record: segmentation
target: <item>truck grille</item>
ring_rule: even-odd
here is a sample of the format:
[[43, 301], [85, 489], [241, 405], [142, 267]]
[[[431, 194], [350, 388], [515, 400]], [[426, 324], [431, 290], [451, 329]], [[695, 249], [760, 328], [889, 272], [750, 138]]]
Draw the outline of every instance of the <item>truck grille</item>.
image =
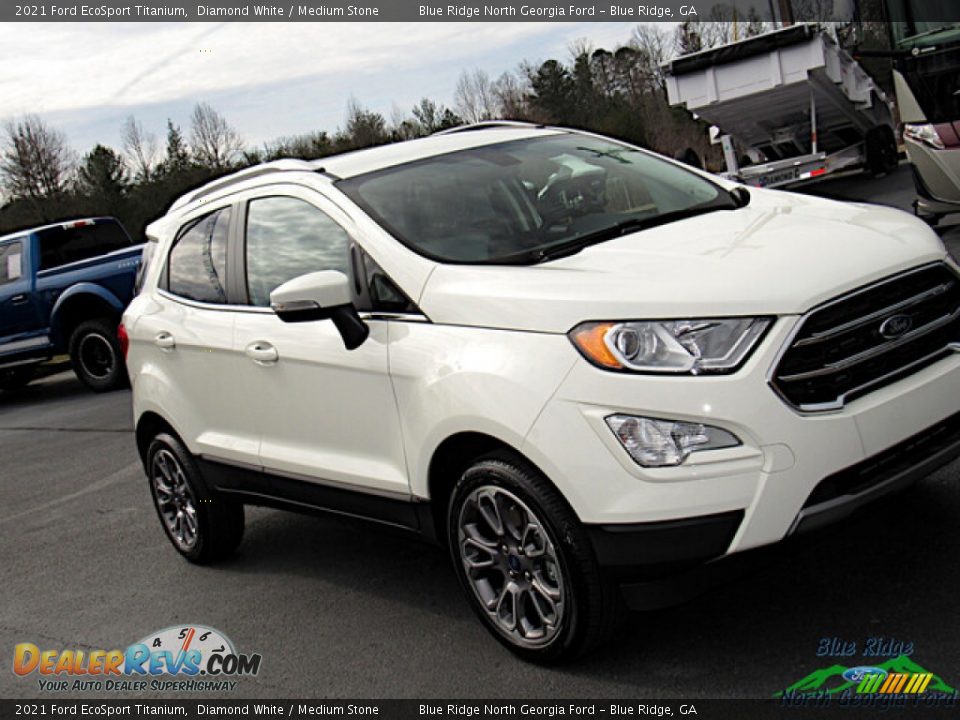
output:
[[784, 399], [802, 411], [821, 411], [841, 408], [846, 402], [906, 376], [960, 348], [960, 279], [945, 264], [934, 264], [886, 279], [829, 302], [805, 316], [775, 370], [771, 382]]

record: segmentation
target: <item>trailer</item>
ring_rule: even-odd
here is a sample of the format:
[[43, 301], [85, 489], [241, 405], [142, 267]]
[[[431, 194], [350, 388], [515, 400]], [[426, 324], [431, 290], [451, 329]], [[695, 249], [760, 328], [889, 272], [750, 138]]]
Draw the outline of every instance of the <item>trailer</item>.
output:
[[861, 165], [877, 175], [897, 168], [898, 152], [892, 106], [884, 93], [852, 57], [839, 47], [826, 29], [816, 24], [800, 24], [675, 59], [663, 65], [669, 104], [684, 108], [716, 127], [713, 140], [722, 144], [728, 177], [759, 188], [784, 186]]

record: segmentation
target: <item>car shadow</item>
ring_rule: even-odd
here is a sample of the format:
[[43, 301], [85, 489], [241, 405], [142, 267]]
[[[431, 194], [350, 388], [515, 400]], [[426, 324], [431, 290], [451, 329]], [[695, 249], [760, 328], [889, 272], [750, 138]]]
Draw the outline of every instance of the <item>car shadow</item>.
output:
[[0, 391], [0, 408], [4, 408], [60, 401], [66, 398], [93, 393], [79, 381], [71, 370], [69, 363], [59, 363], [51, 366], [45, 366], [38, 371], [38, 377], [25, 387], [14, 390]]
[[[729, 580], [687, 603], [666, 609], [626, 615], [613, 639], [604, 648], [579, 661], [551, 671], [633, 685], [643, 676], [666, 697], [690, 687], [690, 673], [703, 673], [705, 683], [711, 673], [758, 673], [758, 697], [767, 696], [832, 660], [816, 657], [816, 642], [828, 635], [862, 640], [871, 635], [896, 635], [914, 643], [928, 656], [943, 648], [936, 630], [946, 619], [936, 615], [936, 608], [953, 608], [958, 583], [954, 574], [946, 573], [960, 550], [958, 523], [960, 495], [954, 479], [960, 470], [956, 462], [905, 491], [875, 503], [838, 525], [779, 545], [736, 581]], [[430, 611], [450, 619], [472, 618], [444, 551], [400, 532], [337, 516], [320, 518], [257, 510], [239, 554], [219, 567], [225, 571], [306, 578]], [[725, 667], [705, 666], [704, 658], [725, 659]], [[750, 681], [742, 679], [730, 686], [741, 688]]]

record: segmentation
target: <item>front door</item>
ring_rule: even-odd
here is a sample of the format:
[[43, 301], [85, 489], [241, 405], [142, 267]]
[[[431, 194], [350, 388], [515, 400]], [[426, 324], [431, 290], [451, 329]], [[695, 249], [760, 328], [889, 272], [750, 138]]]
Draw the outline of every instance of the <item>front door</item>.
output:
[[340, 270], [352, 278], [349, 257], [350, 238], [340, 211], [312, 191], [284, 188], [284, 194], [253, 198], [247, 203], [244, 245], [249, 312], [236, 313], [236, 351], [247, 356], [245, 391], [260, 428], [260, 462], [268, 473], [284, 478], [393, 496], [409, 495], [398, 412], [388, 371], [388, 321], [371, 321], [370, 337], [357, 349], [348, 351], [331, 320], [291, 324], [283, 322], [269, 309], [270, 292], [285, 281], [319, 270]]

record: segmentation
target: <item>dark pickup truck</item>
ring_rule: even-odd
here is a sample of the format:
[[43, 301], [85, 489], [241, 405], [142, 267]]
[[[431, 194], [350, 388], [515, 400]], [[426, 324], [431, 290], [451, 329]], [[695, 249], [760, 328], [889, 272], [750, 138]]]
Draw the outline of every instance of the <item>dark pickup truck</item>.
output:
[[38, 364], [68, 352], [76, 375], [89, 387], [98, 392], [112, 389], [126, 383], [126, 374], [117, 329], [121, 314], [132, 298], [143, 245], [134, 245], [121, 224], [113, 218], [100, 217], [59, 223], [18, 232], [0, 238], [0, 390], [12, 390], [27, 384], [35, 377]]

